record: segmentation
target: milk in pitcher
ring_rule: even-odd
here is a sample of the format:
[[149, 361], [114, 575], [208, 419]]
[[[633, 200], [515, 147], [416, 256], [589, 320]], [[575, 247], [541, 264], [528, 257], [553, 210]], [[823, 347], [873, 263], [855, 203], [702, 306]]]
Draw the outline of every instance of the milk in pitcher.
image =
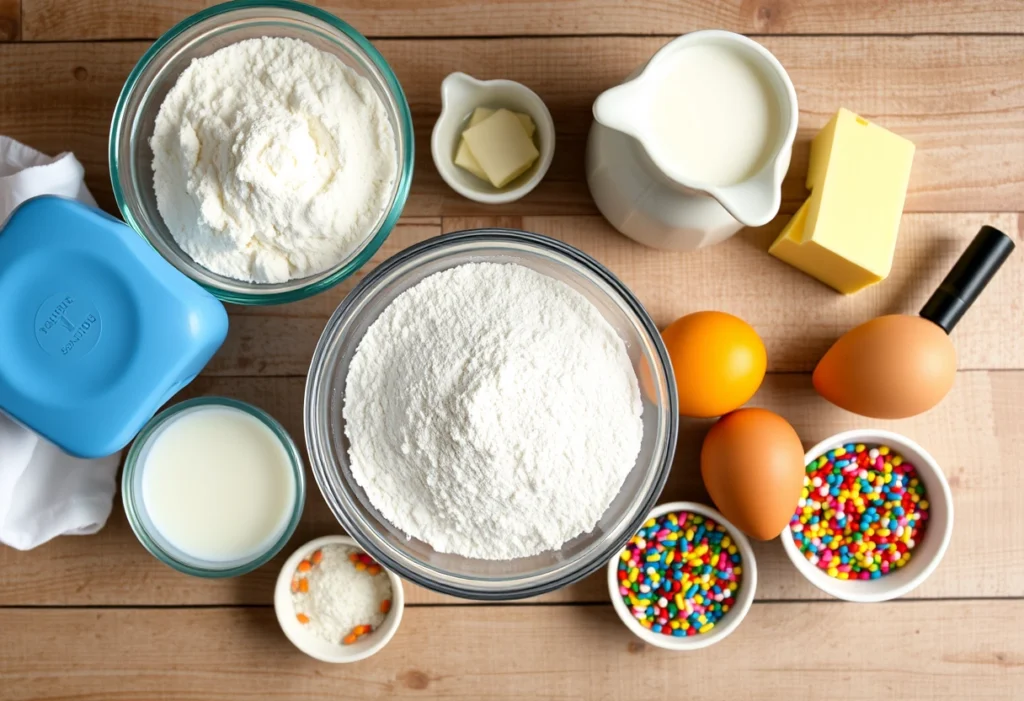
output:
[[587, 150], [587, 181], [597, 207], [616, 229], [637, 241], [656, 248], [690, 250], [722, 241], [744, 226], [763, 226], [775, 216], [781, 203], [781, 183], [789, 166], [798, 120], [796, 93], [782, 65], [763, 47], [743, 35], [717, 30], [693, 32], [669, 42], [622, 84], [609, 88], [597, 98]]
[[697, 44], [681, 50], [659, 67], [651, 79], [655, 84], [651, 102], [650, 146], [694, 180], [717, 186], [733, 185], [751, 177], [759, 171], [770, 157], [777, 139], [779, 108], [777, 99], [763, 72], [746, 57], [731, 47], [718, 44]]

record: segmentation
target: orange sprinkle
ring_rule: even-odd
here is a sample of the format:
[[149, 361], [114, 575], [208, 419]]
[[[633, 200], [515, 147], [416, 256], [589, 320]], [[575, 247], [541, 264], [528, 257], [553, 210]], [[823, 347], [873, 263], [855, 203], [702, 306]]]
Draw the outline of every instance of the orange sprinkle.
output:
[[322, 560], [323, 555], [321, 550], [316, 550], [312, 555], [310, 559], [313, 565], [318, 565]]
[[360, 636], [365, 634], [371, 632], [372, 628], [369, 624], [364, 624], [355, 627], [352, 632], [355, 636]]
[[366, 564], [362, 562], [359, 562], [355, 563], [355, 569], [360, 570], [366, 570], [367, 568]]
[[348, 555], [350, 561], [354, 563], [359, 562], [360, 558], [358, 553], [353, 552]]
[[367, 571], [370, 576], [375, 576], [381, 572], [381, 569], [379, 565], [374, 564], [367, 567]]
[[354, 634], [349, 634], [343, 638], [343, 644], [348, 645], [352, 644], [356, 642], [358, 636]]
[[301, 613], [298, 613], [296, 617], [297, 617], [297, 619], [301, 624], [305, 624], [309, 623], [310, 618], [306, 615]]
[[380, 609], [381, 613], [386, 614], [390, 611], [391, 605], [391, 601], [386, 599], [380, 603]]
[[309, 584], [307, 579], [303, 577], [298, 584], [298, 588], [299, 592], [304, 593], [308, 593], [309, 589]]
[[312, 566], [308, 560], [303, 560], [298, 564], [297, 570], [304, 573], [310, 571]]

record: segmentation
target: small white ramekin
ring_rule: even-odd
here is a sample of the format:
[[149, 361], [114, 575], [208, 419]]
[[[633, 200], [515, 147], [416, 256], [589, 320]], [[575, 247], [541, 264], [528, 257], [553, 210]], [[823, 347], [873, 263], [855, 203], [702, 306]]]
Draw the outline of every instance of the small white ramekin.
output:
[[[480, 81], [464, 73], [456, 72], [447, 76], [441, 84], [442, 110], [432, 131], [431, 150], [434, 164], [444, 181], [454, 190], [468, 199], [485, 204], [503, 204], [518, 200], [534, 189], [546, 174], [552, 162], [555, 146], [555, 132], [553, 120], [547, 107], [536, 93], [522, 84], [509, 80]], [[454, 164], [454, 157], [468, 118], [476, 107], [504, 108], [530, 115], [536, 126], [536, 141], [540, 156], [527, 172], [528, 177], [519, 176], [516, 187], [498, 189]]]
[[299, 563], [317, 550], [327, 545], [342, 545], [362, 549], [353, 539], [347, 536], [325, 536], [311, 541], [297, 549], [288, 559], [283, 566], [276, 583], [274, 597], [274, 607], [280, 627], [290, 641], [300, 650], [311, 657], [328, 663], [351, 663], [370, 657], [382, 649], [392, 639], [400, 624], [404, 609], [404, 593], [401, 580], [397, 575], [382, 567], [390, 580], [392, 591], [391, 607], [380, 627], [361, 637], [353, 644], [347, 645], [325, 641], [306, 629], [297, 619], [292, 599], [291, 582]]
[[695, 650], [707, 647], [725, 638], [736, 629], [747, 614], [753, 602], [757, 583], [757, 569], [754, 554], [748, 540], [736, 527], [713, 508], [694, 502], [671, 502], [657, 506], [651, 511], [647, 519], [656, 518], [672, 512], [691, 512], [716, 521], [725, 527], [731, 540], [736, 544], [742, 559], [741, 565], [743, 569], [733, 605], [711, 631], [693, 636], [678, 637], [655, 633], [641, 626], [621, 598], [617, 574], [621, 550], [610, 560], [607, 569], [607, 577], [609, 592], [614, 609], [627, 628], [644, 642], [663, 649], [679, 651]]
[[832, 577], [808, 561], [797, 547], [788, 523], [781, 534], [784, 550], [796, 568], [810, 583], [831, 596], [847, 601], [863, 603], [887, 601], [907, 594], [923, 582], [938, 566], [950, 542], [953, 525], [953, 504], [951, 492], [946, 479], [939, 466], [932, 456], [913, 440], [893, 432], [874, 429], [844, 431], [822, 441], [805, 453], [805, 465], [834, 448], [852, 443], [871, 447], [886, 445], [914, 466], [918, 476], [925, 488], [929, 505], [929, 512], [923, 536], [912, 552], [912, 556], [905, 566], [872, 580], [842, 580]]

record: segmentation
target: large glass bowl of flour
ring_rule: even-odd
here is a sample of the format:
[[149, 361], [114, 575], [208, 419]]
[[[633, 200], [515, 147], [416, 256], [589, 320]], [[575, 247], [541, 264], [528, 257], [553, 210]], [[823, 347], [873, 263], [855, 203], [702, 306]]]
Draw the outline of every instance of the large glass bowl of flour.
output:
[[[678, 429], [677, 397], [669, 361], [656, 326], [631, 292], [598, 262], [569, 245], [535, 234], [503, 229], [487, 229], [453, 233], [423, 242], [397, 254], [368, 274], [340, 305], [325, 328], [312, 360], [305, 395], [305, 432], [313, 472], [328, 505], [346, 531], [377, 559], [404, 577], [435, 591], [471, 599], [498, 600], [528, 597], [565, 586], [604, 566], [639, 526], [657, 500], [670, 470]], [[642, 437], [639, 453], [617, 494], [593, 528], [556, 548], [526, 557], [502, 560], [469, 557], [439, 552], [425, 542], [409, 537], [381, 515], [353, 476], [343, 406], [350, 366], [368, 329], [398, 296], [433, 274], [469, 263], [506, 263], [524, 266], [566, 284], [589, 300], [623, 343], [631, 369], [640, 380]]]
[[[151, 46], [129, 75], [114, 111], [109, 140], [109, 162], [114, 195], [124, 220], [149, 241], [169, 262], [224, 301], [251, 305], [284, 303], [304, 298], [336, 285], [360, 268], [374, 254], [393, 229], [408, 196], [413, 167], [413, 134], [410, 110], [398, 80], [380, 53], [360, 33], [333, 15], [314, 6], [287, 0], [237, 0], [208, 8], [178, 23]], [[385, 205], [360, 242], [342, 261], [317, 274], [280, 283], [251, 283], [219, 275], [197, 264], [175, 241], [157, 208], [150, 142], [158, 112], [169, 90], [191, 61], [243, 40], [260, 37], [282, 37], [298, 39], [335, 56], [367, 80], [382, 102], [394, 135], [397, 154], [396, 175]]]

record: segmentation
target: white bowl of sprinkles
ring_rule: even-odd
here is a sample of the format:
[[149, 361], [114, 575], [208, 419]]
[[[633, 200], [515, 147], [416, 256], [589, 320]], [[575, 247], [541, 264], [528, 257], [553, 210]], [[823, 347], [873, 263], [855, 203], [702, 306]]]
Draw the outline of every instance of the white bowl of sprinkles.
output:
[[795, 541], [791, 524], [787, 524], [780, 536], [784, 550], [795, 567], [809, 582], [822, 591], [836, 598], [856, 603], [871, 603], [891, 600], [908, 594], [925, 581], [939, 565], [951, 540], [953, 525], [953, 500], [949, 485], [937, 461], [922, 447], [910, 438], [894, 432], [875, 429], [860, 429], [843, 432], [824, 439], [805, 454], [805, 466], [836, 448], [860, 445], [867, 448], [886, 446], [906, 463], [911, 464], [925, 491], [924, 497], [929, 503], [927, 524], [919, 541], [912, 549], [913, 556], [905, 566], [892, 570], [876, 579], [840, 579], [830, 576], [815, 563], [810, 562]]
[[[279, 625], [286, 636], [298, 649], [317, 660], [333, 663], [351, 663], [370, 657], [386, 646], [399, 628], [404, 609], [404, 591], [399, 577], [371, 560], [352, 538], [345, 536], [325, 536], [311, 541], [297, 549], [284, 564], [275, 585], [274, 605]], [[360, 586], [349, 601], [338, 585], [354, 577], [387, 577], [372, 583], [372, 587]], [[362, 622], [338, 628], [338, 622], [354, 615]], [[316, 596], [315, 588], [331, 584], [328, 596]], [[347, 556], [353, 553], [373, 563], [367, 567], [367, 562], [352, 562]], [[319, 618], [317, 607], [326, 604], [333, 609]], [[337, 559], [339, 554], [345, 554], [344, 560]], [[376, 567], [380, 568], [379, 574], [372, 570]], [[364, 610], [371, 605], [375, 610]]]

